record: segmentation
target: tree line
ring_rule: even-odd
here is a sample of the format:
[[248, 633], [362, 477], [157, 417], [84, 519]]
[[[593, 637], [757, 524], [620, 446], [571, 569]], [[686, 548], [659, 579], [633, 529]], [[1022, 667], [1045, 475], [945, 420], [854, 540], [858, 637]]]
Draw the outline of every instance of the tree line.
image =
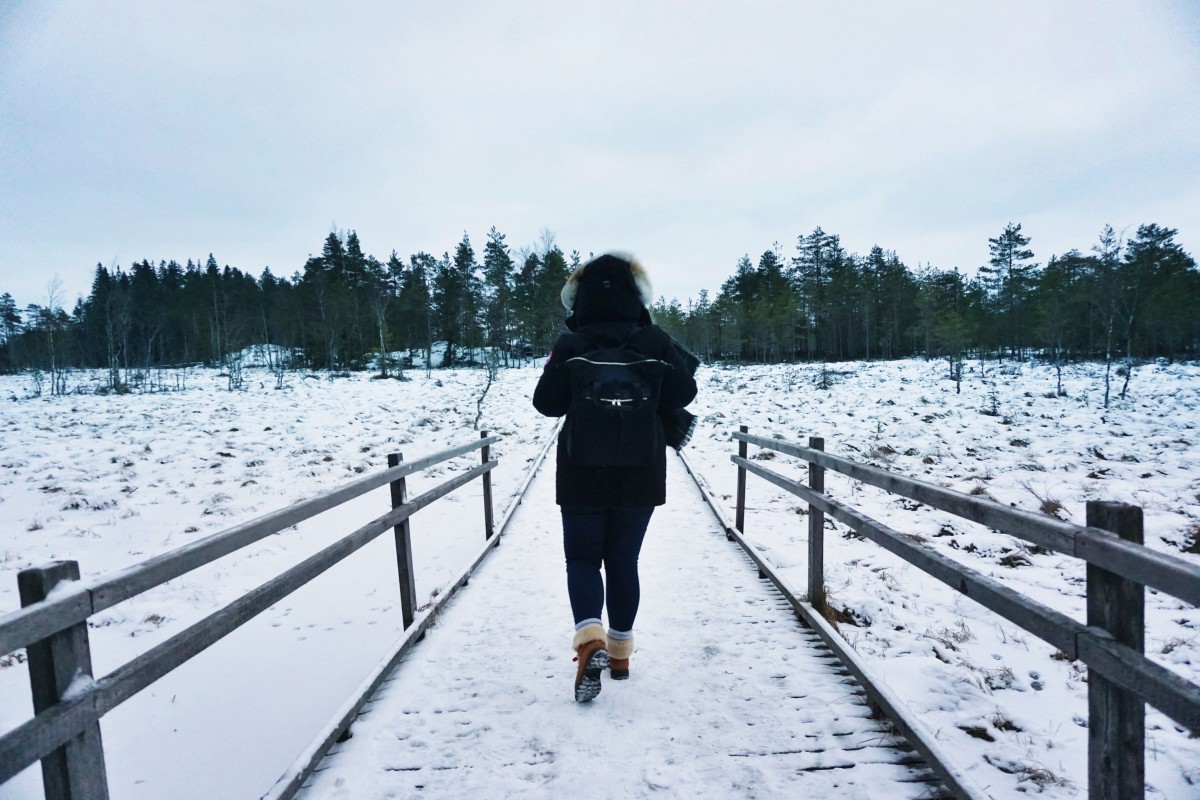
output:
[[547, 350], [563, 321], [558, 295], [571, 270], [582, 262], [578, 253], [564, 254], [547, 231], [538, 245], [514, 251], [494, 228], [488, 233], [481, 263], [466, 233], [451, 254], [416, 253], [403, 260], [394, 249], [385, 262], [365, 253], [355, 230], [329, 233], [320, 252], [289, 278], [275, 276], [268, 267], [256, 278], [209, 255], [207, 262], [139, 261], [127, 269], [96, 264], [90, 293], [68, 314], [52, 286], [48, 303], [19, 310], [9, 293], [0, 296], [0, 371], [30, 371], [48, 378], [52, 391], [62, 384], [57, 377], [70, 367], [107, 369], [109, 388], [120, 391], [151, 371], [173, 366], [202, 364], [235, 370], [246, 347], [264, 344], [277, 369], [361, 370], [375, 364], [385, 376], [397, 376], [414, 357], [443, 366], [479, 363], [486, 353], [506, 364]]
[[838, 236], [819, 229], [797, 237], [794, 254], [787, 258], [778, 244], [761, 254], [756, 264], [744, 255], [713, 299], [705, 292], [686, 304], [659, 302], [654, 309], [656, 321], [703, 358], [764, 362], [805, 360], [826, 361], [920, 356], [947, 358], [953, 377], [961, 377], [961, 364], [966, 355], [1021, 360], [1035, 352], [1059, 365], [1068, 360], [1134, 361], [1152, 358], [1196, 358], [1200, 350], [1200, 273], [1193, 258], [1176, 242], [1177, 230], [1153, 224], [1142, 225], [1127, 239], [1107, 225], [1086, 253], [1075, 248], [1040, 265], [1020, 224], [1009, 223], [989, 244], [989, 261], [973, 276], [927, 265], [910, 270], [894, 253], [875, 245], [865, 257], [845, 251]]
[[[364, 252], [356, 231], [331, 231], [316, 254], [288, 279], [266, 269], [257, 277], [216, 261], [139, 261], [128, 268], [96, 266], [90, 292], [68, 313], [53, 285], [46, 303], [19, 309], [10, 294], [0, 295], [0, 372], [27, 371], [49, 382], [51, 392], [65, 391], [68, 369], [105, 368], [110, 389], [121, 390], [149, 371], [201, 363], [233, 370], [248, 345], [268, 344], [277, 369], [361, 370], [374, 365], [384, 376], [397, 375], [415, 358], [444, 366], [480, 363], [513, 364], [548, 351], [562, 324], [559, 291], [570, 272], [583, 262], [579, 252], [564, 253], [547, 231], [537, 245], [514, 250], [493, 227], [479, 259], [467, 233], [450, 254], [414, 253], [404, 260], [394, 249], [384, 262]], [[774, 362], [945, 356], [953, 374], [966, 356], [1023, 359], [1035, 352], [1053, 360], [1102, 359], [1107, 363], [1156, 357], [1195, 358], [1200, 347], [1200, 270], [1175, 239], [1177, 230], [1147, 223], [1127, 238], [1106, 226], [1086, 252], [1075, 249], [1039, 264], [1021, 225], [1009, 223], [989, 244], [989, 261], [974, 276], [926, 265], [912, 269], [879, 245], [863, 256], [845, 251], [838, 236], [819, 229], [797, 237], [792, 255], [776, 244], [754, 261], [743, 255], [714, 297], [706, 290], [684, 304], [659, 298], [652, 310], [655, 320], [706, 361]]]

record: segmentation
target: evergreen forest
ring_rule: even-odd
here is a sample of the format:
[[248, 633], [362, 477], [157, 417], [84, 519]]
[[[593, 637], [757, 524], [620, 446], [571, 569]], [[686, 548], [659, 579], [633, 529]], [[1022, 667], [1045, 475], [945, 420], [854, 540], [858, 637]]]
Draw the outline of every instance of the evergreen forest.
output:
[[[137, 262], [128, 267], [96, 265], [90, 293], [67, 311], [53, 285], [45, 303], [19, 308], [10, 293], [0, 294], [0, 372], [27, 372], [52, 393], [66, 392], [71, 369], [104, 369], [109, 391], [126, 391], [171, 368], [199, 365], [220, 366], [236, 376], [243, 352], [251, 345], [270, 345], [271, 365], [281, 376], [290, 370], [378, 370], [382, 377], [400, 377], [411, 364], [511, 366], [546, 355], [563, 323], [559, 292], [570, 272], [586, 260], [578, 252], [564, 253], [547, 231], [536, 246], [515, 249], [492, 227], [480, 258], [466, 233], [451, 253], [390, 254], [384, 261], [365, 253], [355, 230], [329, 232], [320, 251], [288, 278], [266, 269], [257, 277], [215, 260]], [[743, 255], [715, 294], [705, 290], [685, 303], [660, 297], [652, 309], [655, 321], [707, 362], [836, 361], [920, 356], [947, 359], [950, 377], [960, 377], [964, 358], [1082, 360], [1132, 365], [1147, 358], [1194, 359], [1200, 350], [1200, 274], [1195, 261], [1176, 241], [1176, 229], [1143, 224], [1129, 237], [1106, 225], [1093, 244], [1039, 261], [1020, 225], [1011, 223], [988, 242], [990, 259], [975, 275], [927, 266], [910, 267], [879, 245], [864, 256], [844, 250], [839, 236], [817, 229], [798, 237], [790, 254], [777, 244], [756, 259]]]

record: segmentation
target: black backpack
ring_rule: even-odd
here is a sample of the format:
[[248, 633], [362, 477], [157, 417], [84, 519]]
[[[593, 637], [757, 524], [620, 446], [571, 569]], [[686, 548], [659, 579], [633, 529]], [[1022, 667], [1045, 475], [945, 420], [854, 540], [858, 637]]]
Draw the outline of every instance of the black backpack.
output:
[[672, 366], [661, 360], [649, 357], [630, 347], [628, 338], [621, 346], [596, 349], [564, 361], [571, 380], [572, 400], [565, 431], [567, 456], [573, 464], [589, 466], [635, 467], [649, 465], [654, 461], [656, 447], [663, 446], [656, 432], [660, 389], [663, 373]]

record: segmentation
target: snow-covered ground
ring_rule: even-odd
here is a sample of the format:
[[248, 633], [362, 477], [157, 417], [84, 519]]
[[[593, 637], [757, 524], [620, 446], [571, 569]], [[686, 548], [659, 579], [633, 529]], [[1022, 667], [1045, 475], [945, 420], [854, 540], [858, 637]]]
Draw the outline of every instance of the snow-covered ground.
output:
[[[117, 396], [75, 395], [0, 403], [0, 612], [18, 608], [17, 571], [65, 557], [79, 561], [85, 579], [125, 567], [384, 468], [388, 452], [414, 458], [479, 438], [473, 426], [486, 375], [482, 370], [411, 371], [409, 381], [373, 380], [366, 373], [340, 378], [288, 376], [286, 388], [277, 391], [271, 373], [246, 370], [244, 391], [227, 392], [228, 379], [210, 371], [193, 371], [181, 392]], [[393, 539], [388, 533], [105, 717], [102, 724], [112, 794], [124, 798], [237, 798], [256, 796], [277, 778], [394, 642], [402, 628]], [[390, 508], [386, 486], [93, 617], [90, 635], [96, 674], [103, 675]], [[484, 540], [480, 481], [474, 481], [412, 518], [418, 604], [424, 603], [460, 572]], [[538, 370], [502, 370], [482, 403], [484, 425], [504, 439], [492, 448], [501, 465], [492, 473], [497, 516], [507, 506], [554, 423], [533, 413], [528, 402]], [[7, 730], [32, 715], [23, 653], [0, 656], [0, 728]], [[479, 461], [478, 451], [408, 478], [412, 497]], [[40, 776], [35, 766], [0, 788], [1, 798], [40, 797]], [[27, 379], [0, 379], [0, 397], [25, 397], [30, 390]]]
[[[184, 391], [142, 395], [30, 398], [27, 379], [1, 377], [0, 449], [0, 613], [17, 608], [16, 571], [54, 559], [75, 558], [87, 577], [122, 568], [383, 467], [389, 451], [415, 457], [470, 440], [485, 374], [482, 370], [409, 371], [410, 381], [290, 375], [281, 391], [270, 373], [249, 369], [242, 392], [229, 392], [227, 379], [203, 370], [190, 374]], [[689, 447], [694, 463], [732, 507], [735, 472], [729, 433], [739, 424], [798, 442], [823, 435], [828, 451], [1033, 510], [1061, 503], [1060, 517], [1082, 523], [1085, 499], [1112, 499], [1143, 506], [1148, 546], [1196, 561], [1200, 524], [1200, 367], [1145, 365], [1133, 376], [1129, 398], [1103, 410], [1100, 368], [1085, 364], [1066, 371], [1066, 397], [1057, 397], [1051, 367], [989, 364], [985, 383], [975, 365], [956, 396], [944, 363], [906, 362], [831, 365], [823, 390], [819, 365], [702, 369], [696, 410], [702, 423]], [[268, 787], [359, 682], [400, 631], [391, 537], [385, 536], [104, 718], [103, 729], [114, 798], [249, 797]], [[827, 580], [843, 633], [963, 762], [984, 761], [996, 798], [1032, 791], [1063, 798], [1086, 792], [1086, 669], [1055, 657], [1053, 649], [866, 541], [830, 534], [826, 546]], [[98, 674], [104, 674], [387, 509], [385, 488], [93, 617], [90, 637]], [[1074, 558], [1033, 551], [1016, 540], [828, 473], [828, 493], [1051, 606], [1082, 620], [1084, 569]], [[494, 449], [501, 463], [494, 475], [498, 511], [506, 505], [554, 423], [536, 415], [527, 403], [539, 370], [502, 370], [483, 403], [483, 426], [505, 437]], [[419, 602], [424, 602], [462, 568], [483, 534], [477, 481], [413, 519]], [[804, 504], [751, 476], [747, 533], [797, 588], [806, 585]], [[1200, 798], [1200, 743], [1153, 709], [1148, 715], [1147, 772], [1151, 798]], [[1200, 681], [1200, 610], [1150, 590], [1147, 594], [1147, 655], [1194, 681]], [[0, 729], [8, 730], [31, 714], [21, 653], [0, 655]], [[0, 799], [40, 796], [35, 767], [0, 788]], [[477, 453], [410, 480], [411, 495], [477, 460]], [[778, 454], [768, 465], [787, 474], [802, 475], [801, 463]]]
[[[1058, 517], [1083, 525], [1086, 500], [1115, 500], [1143, 506], [1146, 545], [1200, 564], [1200, 367], [1152, 364], [1135, 371], [1127, 400], [1103, 404], [1102, 365], [1074, 365], [1064, 373], [1065, 397], [1056, 397], [1054, 370], [1046, 366], [988, 364], [985, 384], [975, 363], [957, 395], [944, 363], [904, 362], [831, 364], [828, 389], [819, 389], [823, 369], [812, 365], [705, 370], [695, 408], [705, 423], [691, 444], [693, 460], [732, 510], [736, 481], [729, 430], [745, 423], [751, 432], [806, 444], [809, 436], [822, 436], [828, 452], [1037, 512], [1047, 500], [1062, 503]], [[825, 563], [830, 602], [841, 611], [840, 631], [963, 763], [982, 759], [996, 768], [991, 787], [998, 798], [1034, 790], [1056, 798], [1086, 793], [1086, 667], [1055, 657], [1054, 649], [878, 547], [829, 522], [842, 536], [826, 534]], [[827, 471], [826, 491], [897, 529], [923, 537], [924, 544], [1082, 622], [1085, 615], [1083, 562], [1028, 547], [1020, 541]], [[802, 594], [806, 586], [806, 504], [749, 475], [747, 535]], [[1200, 743], [1152, 708], [1146, 719], [1148, 797], [1200, 798]], [[1146, 655], [1195, 682], [1200, 682], [1200, 610], [1150, 589], [1146, 594]], [[806, 468], [799, 460], [751, 447], [751, 455], [777, 471], [803, 479]]]

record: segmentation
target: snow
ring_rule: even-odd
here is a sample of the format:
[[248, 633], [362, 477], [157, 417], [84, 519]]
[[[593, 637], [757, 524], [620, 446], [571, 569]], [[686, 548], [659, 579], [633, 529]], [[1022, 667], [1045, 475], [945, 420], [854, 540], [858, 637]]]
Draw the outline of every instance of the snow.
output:
[[[1063, 502], [1059, 517], [1083, 525], [1085, 500], [1115, 500], [1143, 506], [1146, 546], [1198, 563], [1195, 544], [1200, 532], [1200, 451], [1195, 446], [1200, 416], [1200, 369], [1193, 365], [1152, 365], [1134, 373], [1129, 398], [1102, 409], [1102, 365], [1070, 366], [1063, 377], [1067, 397], [1055, 396], [1054, 370], [1050, 366], [988, 364], [986, 384], [976, 364], [957, 395], [943, 363], [907, 362], [831, 364], [829, 389], [820, 389], [821, 366], [759, 367], [707, 371], [695, 409], [705, 424], [691, 444], [693, 462], [732, 509], [737, 480], [728, 429], [745, 423], [753, 433], [805, 444], [809, 436], [820, 436], [831, 453], [1037, 512], [1046, 498]], [[825, 563], [830, 602], [843, 611], [840, 631], [892, 690], [967, 764], [986, 762], [997, 770], [988, 782], [998, 798], [1035, 790], [1054, 798], [1086, 793], [1086, 667], [1057, 657], [1053, 648], [842, 527], [827, 521]], [[1083, 622], [1085, 565], [1076, 559], [1031, 548], [1018, 540], [826, 471], [826, 492], [896, 529], [923, 537], [923, 544]], [[750, 475], [748, 482], [747, 537], [801, 594], [807, 586], [805, 503]], [[1200, 744], [1162, 713], [1147, 709], [1147, 797], [1200, 798]], [[1146, 654], [1195, 683], [1200, 681], [1200, 610], [1150, 589], [1146, 594]], [[803, 479], [806, 466], [796, 459], [750, 447], [750, 455], [776, 471]], [[990, 413], [994, 390], [999, 414]]]
[[827, 654], [813, 646], [816, 635], [798, 626], [788, 604], [733, 550], [676, 458], [669, 462], [669, 504], [653, 516], [642, 555], [642, 602], [629, 681], [602, 680], [602, 694], [588, 706], [572, 702], [571, 629], [555, 611], [568, 608], [558, 520], [543, 510], [555, 500], [553, 471], [538, 475], [502, 546], [477, 572], [448, 612], [457, 623], [436, 627], [352, 727], [355, 736], [324, 761], [301, 798], [476, 797], [631, 798], [662, 794], [673, 797], [804, 796], [887, 799], [928, 796], [928, 772], [898, 762], [906, 757]]
[[[120, 569], [382, 468], [389, 451], [416, 457], [468, 441], [486, 374], [481, 370], [408, 370], [406, 382], [289, 373], [282, 391], [268, 372], [247, 368], [242, 392], [213, 370], [193, 369], [179, 392], [30, 398], [26, 378], [1, 377], [0, 446], [0, 613], [17, 608], [16, 571], [55, 559], [78, 559], [85, 580]], [[1061, 517], [1081, 524], [1087, 499], [1121, 500], [1144, 507], [1147, 546], [1193, 561], [1200, 520], [1200, 367], [1152, 364], [1134, 373], [1129, 398], [1102, 409], [1102, 367], [1082, 364], [1065, 370], [1066, 397], [1055, 396], [1054, 369], [1044, 365], [974, 365], [957, 396], [941, 362], [831, 364], [822, 390], [820, 366], [704, 367], [694, 411], [702, 417], [688, 455], [731, 510], [735, 478], [729, 434], [739, 424], [799, 443], [823, 435], [828, 451], [1031, 510], [1059, 500]], [[360, 683], [401, 630], [393, 546], [387, 534], [102, 719], [112, 794], [126, 798], [254, 797], [269, 787]], [[1086, 668], [1056, 658], [1052, 648], [831, 522], [825, 565], [832, 604], [843, 611], [840, 629], [869, 664], [995, 797], [1073, 797], [1086, 793]], [[695, 570], [713, 535], [701, 503], [673, 483], [670, 504], [656, 519], [694, 513], [671, 553], [653, 550], [669, 539], [654, 526], [644, 558], [646, 582], [661, 593], [645, 602], [633, 680], [604, 690], [588, 718], [630, 730], [659, 776], [681, 791], [694, 786], [676, 763], [707, 756], [698, 741], [721, 727], [655, 700], [663, 689], [695, 690], [696, 670], [674, 688], [674, 625], [705, 639], [729, 633], [725, 621], [667, 617], [673, 591], [715, 609], [735, 590], [692, 598], [698, 587], [682, 585], [673, 558]], [[97, 675], [105, 674], [387, 509], [386, 487], [92, 617], [90, 634]], [[1083, 565], [827, 472], [826, 491], [933, 548], [1077, 619], [1083, 619]], [[530, 749], [530, 773], [545, 774], [550, 750], [565, 768], [578, 762], [572, 748], [608, 746], [612, 737], [566, 724], [583, 713], [570, 702], [569, 617], [564, 588], [550, 582], [518, 656], [498, 640], [499, 657], [539, 668], [540, 750]], [[399, 678], [389, 688], [427, 712], [452, 702], [454, 650], [438, 643], [480, 631], [489, 608], [498, 617], [523, 584], [481, 597], [483, 578], [500, 572], [502, 546], [401, 669], [444, 675], [426, 685]], [[496, 514], [507, 505], [554, 422], [535, 415], [528, 403], [538, 368], [501, 370], [482, 405], [486, 426], [505, 438], [494, 447]], [[480, 545], [482, 516], [478, 480], [419, 513], [412, 522], [419, 603], [442, 589]], [[751, 475], [746, 535], [798, 591], [805, 586], [806, 521], [803, 503]], [[1147, 797], [1200, 798], [1200, 743], [1152, 708], [1147, 715]], [[1147, 656], [1199, 683], [1198, 609], [1151, 590], [1146, 593]], [[541, 559], [538, 573], [558, 570], [552, 533], [557, 516], [540, 478], [509, 533]], [[9, 730], [31, 715], [23, 653], [0, 655], [0, 729]], [[482, 758], [515, 715], [480, 702], [458, 759]], [[478, 461], [476, 453], [409, 479], [410, 497]], [[766, 667], [783, 656], [776, 638], [747, 641], [738, 657]], [[36, 766], [0, 788], [0, 798], [41, 796]], [[763, 465], [796, 477], [805, 473], [801, 462], [778, 454]], [[754, 572], [716, 535], [730, 567], [754, 584]], [[784, 784], [773, 768], [764, 770], [764, 795]], [[798, 714], [788, 723], [797, 730], [825, 724]], [[634, 715], [630, 697], [655, 711]]]
[[[286, 389], [277, 392], [272, 375], [247, 371], [246, 391], [230, 393], [225, 379], [211, 370], [194, 373], [186, 391], [124, 396], [75, 395], [5, 403], [0, 408], [0, 509], [7, 521], [0, 544], [0, 611], [18, 609], [17, 571], [64, 557], [80, 561], [84, 581], [132, 565], [384, 467], [390, 451], [414, 458], [479, 438], [472, 425], [486, 375], [481, 371], [439, 371], [403, 382], [371, 380], [371, 376], [289, 378]], [[104, 717], [102, 724], [110, 782], [117, 797], [247, 797], [270, 785], [359, 683], [401, 630], [394, 547], [387, 534]], [[103, 675], [316, 552], [391, 507], [386, 486], [92, 617], [90, 637], [96, 675]], [[418, 604], [423, 603], [460, 572], [483, 540], [481, 486], [477, 480], [417, 514], [412, 521]], [[503, 440], [491, 448], [501, 465], [492, 473], [497, 514], [507, 505], [554, 422], [526, 411], [537, 370], [503, 370], [483, 403], [486, 421]], [[0, 657], [0, 727], [9, 730], [32, 714], [23, 652]], [[477, 452], [408, 478], [412, 497], [480, 460]], [[41, 793], [36, 766], [0, 788], [0, 797], [31, 797]], [[5, 378], [2, 394], [24, 394], [21, 378]], [[196, 753], [220, 755], [220, 770]]]

